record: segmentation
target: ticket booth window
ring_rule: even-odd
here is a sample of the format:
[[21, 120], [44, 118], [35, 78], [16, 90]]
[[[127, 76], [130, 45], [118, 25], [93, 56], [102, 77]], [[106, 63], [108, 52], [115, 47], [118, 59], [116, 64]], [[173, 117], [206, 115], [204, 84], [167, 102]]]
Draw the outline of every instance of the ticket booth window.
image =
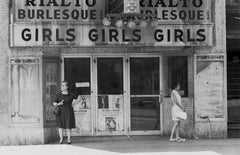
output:
[[170, 91], [168, 92], [169, 94], [167, 95], [170, 95], [171, 88], [173, 83], [175, 82], [179, 82], [181, 86], [181, 90], [185, 91], [184, 92], [184, 97], [188, 97], [188, 72], [187, 57], [185, 56], [176, 56], [172, 57], [169, 57], [168, 60], [168, 87]]

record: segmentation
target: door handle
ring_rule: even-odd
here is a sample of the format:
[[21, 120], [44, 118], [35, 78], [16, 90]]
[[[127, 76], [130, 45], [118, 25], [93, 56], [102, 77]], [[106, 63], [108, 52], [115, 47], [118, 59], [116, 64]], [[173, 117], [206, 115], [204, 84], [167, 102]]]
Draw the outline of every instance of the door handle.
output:
[[161, 90], [160, 93], [160, 103], [159, 101], [160, 105], [163, 101], [163, 94]]

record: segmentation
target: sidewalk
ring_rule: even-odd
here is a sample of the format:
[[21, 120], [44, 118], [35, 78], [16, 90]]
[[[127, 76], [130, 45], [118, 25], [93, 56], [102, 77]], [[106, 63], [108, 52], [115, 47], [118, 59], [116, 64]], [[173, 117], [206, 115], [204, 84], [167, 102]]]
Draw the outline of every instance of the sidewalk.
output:
[[97, 155], [108, 155], [131, 154], [142, 155], [146, 154], [155, 155], [175, 155], [173, 154], [182, 155], [240, 155], [240, 139], [228, 139], [206, 140], [188, 140], [184, 143], [170, 142], [165, 138], [161, 139], [132, 139], [128, 140], [124, 139], [123, 140], [97, 141], [85, 141], [76, 142], [70, 145], [65, 144], [61, 145], [57, 144], [43, 145], [19, 146], [0, 146], [0, 155], [15, 155], [19, 154], [28, 155], [64, 155], [86, 155], [90, 154]]

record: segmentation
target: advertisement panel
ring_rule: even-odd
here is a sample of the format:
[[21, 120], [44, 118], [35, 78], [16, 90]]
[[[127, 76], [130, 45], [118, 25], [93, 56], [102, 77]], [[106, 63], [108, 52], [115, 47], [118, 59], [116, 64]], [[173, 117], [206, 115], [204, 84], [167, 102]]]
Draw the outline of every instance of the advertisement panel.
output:
[[224, 112], [224, 79], [224, 56], [222, 55], [214, 55], [206, 56], [208, 55], [204, 56], [197, 56], [196, 59], [197, 66], [196, 64], [195, 87], [195, 106], [196, 120], [207, 119], [205, 118], [214, 119], [218, 119], [223, 120], [225, 119]]

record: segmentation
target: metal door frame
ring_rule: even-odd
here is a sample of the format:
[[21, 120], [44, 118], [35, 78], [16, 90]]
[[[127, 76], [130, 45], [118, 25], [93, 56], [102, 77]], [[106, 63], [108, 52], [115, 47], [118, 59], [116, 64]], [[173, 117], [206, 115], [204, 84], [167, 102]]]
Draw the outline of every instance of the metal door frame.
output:
[[[126, 73], [127, 73], [126, 70], [127, 66], [126, 61], [126, 55], [124, 54], [114, 54], [110, 53], [112, 54], [95, 54], [93, 57], [94, 62], [93, 66], [95, 75], [94, 78], [95, 82], [94, 89], [96, 93], [95, 100], [95, 106], [96, 104], [95, 111], [95, 119], [96, 123], [95, 133], [97, 136], [103, 136], [108, 135], [112, 136], [117, 135], [125, 135], [129, 134], [127, 132], [127, 103], [126, 101], [128, 100], [126, 95], [127, 91], [127, 87], [126, 82], [127, 81], [126, 76], [127, 78]], [[97, 68], [97, 59], [100, 58], [122, 58], [123, 62], [123, 94], [124, 98], [123, 111], [123, 131], [115, 131], [111, 133], [108, 131], [102, 132], [100, 132], [96, 129], [98, 128], [97, 123], [98, 117], [97, 119], [98, 111], [98, 93], [97, 86], [98, 88], [97, 77], [98, 73]]]
[[[163, 100], [163, 96], [162, 92], [163, 88], [162, 89], [163, 84], [162, 82], [163, 77], [162, 73], [163, 68], [162, 67], [162, 56], [158, 54], [138, 54], [140, 55], [133, 54], [129, 54], [127, 58], [129, 63], [128, 64], [127, 72], [128, 72], [127, 82], [128, 82], [127, 94], [128, 98], [128, 128], [129, 135], [163, 135], [163, 106], [162, 104]], [[131, 131], [131, 109], [130, 103], [131, 105], [130, 98], [131, 100], [130, 87], [130, 59], [133, 58], [159, 58], [159, 86], [159, 93], [160, 109], [160, 121], [159, 123], [160, 129], [159, 131], [155, 130], [139, 131]], [[149, 96], [151, 96], [150, 94]]]
[[62, 62], [61, 63], [61, 81], [65, 80], [64, 79], [64, 73], [65, 75], [64, 68], [64, 63], [65, 65], [64, 59], [67, 58], [80, 58], [78, 59], [85, 58], [89, 58], [90, 60], [90, 76], [91, 80], [90, 78], [91, 84], [90, 92], [91, 98], [91, 116], [90, 121], [91, 119], [91, 125], [92, 127], [91, 132], [80, 132], [82, 133], [78, 136], [92, 136], [96, 133], [94, 133], [95, 123], [95, 116], [94, 112], [95, 104], [93, 101], [94, 101], [94, 95], [95, 91], [94, 93], [93, 88], [94, 84], [95, 86], [93, 78], [94, 77], [93, 72], [94, 74], [93, 69], [93, 59], [91, 55], [85, 55], [87, 54], [81, 55], [82, 54], [78, 54], [76, 55], [62, 55], [61, 58]]
[[[159, 54], [138, 54], [112, 53], [101, 53], [97, 54], [65, 54], [61, 56], [62, 61], [61, 66], [61, 80], [65, 79], [64, 78], [64, 58], [90, 58], [91, 88], [91, 123], [92, 127], [91, 132], [85, 132], [80, 134], [79, 136], [102, 136], [109, 135], [107, 136], [122, 135], [127, 135], [125, 136], [134, 135], [162, 135], [163, 133], [163, 108], [162, 104], [163, 100], [162, 93], [163, 79], [162, 70], [162, 56]], [[161, 102], [160, 107], [160, 130], [158, 131], [131, 131], [131, 126], [130, 101], [130, 58], [143, 58], [146, 57], [152, 57], [159, 58], [159, 74], [160, 72], [159, 81], [160, 87], [159, 101]], [[98, 132], [97, 129], [97, 114], [98, 106], [97, 101], [98, 103], [97, 96], [98, 98], [97, 87], [97, 58], [123, 58], [123, 86], [124, 104], [123, 111], [124, 131], [120, 132]]]

